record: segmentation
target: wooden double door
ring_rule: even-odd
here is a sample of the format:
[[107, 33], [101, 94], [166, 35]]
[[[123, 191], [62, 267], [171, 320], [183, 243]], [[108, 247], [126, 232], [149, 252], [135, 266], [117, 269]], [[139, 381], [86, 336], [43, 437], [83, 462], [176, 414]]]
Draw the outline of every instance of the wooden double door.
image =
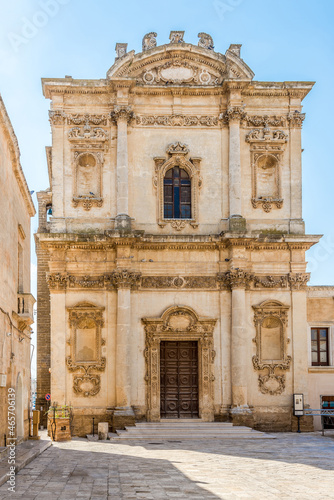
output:
[[160, 365], [161, 369], [160, 378], [161, 414], [161, 418], [199, 418], [198, 376], [199, 372], [198, 367], [198, 341], [162, 341], [160, 345]]

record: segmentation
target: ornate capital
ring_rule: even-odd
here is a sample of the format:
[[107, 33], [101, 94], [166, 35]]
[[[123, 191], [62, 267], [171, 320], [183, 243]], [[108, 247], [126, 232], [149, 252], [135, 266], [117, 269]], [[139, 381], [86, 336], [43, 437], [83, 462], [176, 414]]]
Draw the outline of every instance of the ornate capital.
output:
[[117, 288], [135, 288], [139, 286], [141, 278], [141, 273], [132, 271], [125, 269], [120, 269], [113, 271], [108, 277], [110, 284]]
[[301, 113], [297, 110], [292, 113], [290, 113], [287, 115], [287, 119], [291, 128], [301, 128], [304, 120], [305, 118], [305, 113]]
[[59, 110], [50, 110], [49, 113], [49, 119], [51, 124], [56, 126], [60, 126], [64, 124], [65, 122], [65, 118], [66, 116], [64, 112]]
[[131, 106], [127, 106], [115, 105], [114, 110], [111, 114], [111, 119], [116, 125], [119, 120], [121, 120], [126, 121], [128, 124], [133, 120], [135, 116]]
[[291, 290], [302, 290], [306, 289], [307, 285], [307, 281], [308, 282], [310, 278], [310, 274], [308, 273], [289, 273], [288, 278], [289, 283], [291, 288]]
[[220, 117], [221, 120], [227, 122], [235, 121], [239, 121], [239, 122], [246, 119], [246, 113], [244, 110], [244, 106], [231, 106], [227, 108], [226, 112], [221, 114]]
[[52, 274], [53, 273], [48, 273], [46, 277], [46, 279], [48, 286], [50, 290], [65, 290], [67, 287], [67, 278], [68, 280], [67, 274], [56, 273]]
[[153, 32], [150, 32], [143, 37], [142, 44], [142, 51], [146, 51], [156, 47], [157, 46], [157, 42], [156, 37], [157, 37], [157, 33]]
[[217, 278], [218, 283], [219, 283], [221, 288], [228, 288], [232, 289], [240, 288], [244, 288], [248, 287], [250, 283], [253, 279], [253, 275], [245, 270], [236, 269], [223, 273], [218, 273]]

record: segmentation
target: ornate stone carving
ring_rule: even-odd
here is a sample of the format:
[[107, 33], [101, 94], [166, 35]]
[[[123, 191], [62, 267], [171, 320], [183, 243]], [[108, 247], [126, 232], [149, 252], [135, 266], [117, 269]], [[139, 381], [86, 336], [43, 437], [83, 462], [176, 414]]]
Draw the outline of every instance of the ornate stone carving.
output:
[[239, 288], [244, 288], [248, 287], [250, 283], [253, 279], [253, 275], [245, 270], [239, 269], [234, 269], [223, 273], [218, 273], [217, 280], [219, 284], [221, 289], [228, 288], [232, 289]]
[[134, 113], [131, 106], [127, 106], [115, 105], [114, 107], [114, 111], [112, 112], [110, 116], [113, 123], [117, 124], [118, 120], [126, 120], [129, 125], [131, 122], [135, 117]]
[[188, 62], [181, 58], [175, 58], [168, 61], [164, 64], [156, 68], [151, 68], [144, 71], [138, 81], [145, 84], [154, 84], [177, 85], [181, 84], [204, 85], [213, 85], [221, 83], [221, 76], [218, 76], [207, 69]]
[[73, 205], [76, 209], [80, 204], [85, 209], [83, 210], [89, 211], [93, 206], [101, 208], [103, 204], [103, 199], [99, 197], [97, 198], [92, 195], [88, 196], [85, 196], [73, 197], [72, 201]]
[[[82, 204], [84, 210], [89, 211], [93, 206], [100, 207], [103, 205], [102, 190], [102, 168], [104, 160], [104, 156], [102, 152], [99, 151], [87, 150], [87, 144], [81, 144], [83, 150], [77, 150], [81, 146], [76, 143], [74, 154], [74, 189], [72, 203], [75, 208]], [[90, 140], [87, 137], [85, 141]], [[95, 143], [95, 138], [93, 139]]]
[[198, 34], [198, 36], [200, 39], [198, 43], [198, 46], [206, 49], [213, 50], [214, 48], [214, 43], [212, 38], [210, 35], [203, 32], [202, 32]]
[[171, 31], [170, 34], [170, 43], [172, 44], [183, 43], [184, 41], [183, 37], [185, 32], [183, 31]]
[[116, 43], [115, 52], [116, 50], [116, 59], [118, 59], [126, 55], [127, 53], [127, 48], [128, 44], [126, 43]]
[[242, 123], [248, 125], [246, 126], [265, 127], [271, 126], [275, 127], [286, 126], [286, 117], [282, 116], [278, 116], [258, 115], [248, 115], [248, 114], [243, 118]]
[[84, 124], [86, 126], [90, 124], [90, 125], [94, 125], [107, 126], [108, 124], [108, 116], [103, 114], [102, 115], [92, 114], [87, 113], [85, 114], [67, 114], [66, 116], [66, 120], [68, 125], [82, 125]]
[[94, 396], [98, 394], [101, 388], [101, 384], [100, 375], [95, 374], [90, 374], [86, 375], [74, 375], [73, 380], [73, 390], [77, 395], [87, 397]]
[[288, 281], [287, 276], [272, 276], [268, 275], [270, 276], [255, 276], [254, 279], [254, 287], [275, 288], [286, 288], [288, 283]]
[[292, 290], [303, 290], [307, 288], [307, 282], [308, 282], [310, 278], [310, 274], [308, 273], [289, 273], [288, 278], [289, 283]]
[[[187, 145], [177, 142], [168, 146], [166, 150], [169, 158], [159, 157], [154, 157], [155, 165], [155, 174], [153, 177], [153, 186], [157, 189], [158, 197], [158, 225], [163, 228], [168, 224], [177, 231], [180, 231], [190, 224], [194, 228], [198, 227], [198, 201], [199, 191], [202, 185], [202, 179], [200, 175], [200, 166], [201, 158], [186, 158], [189, 153], [189, 149]], [[191, 219], [164, 219], [164, 187], [163, 183], [166, 172], [175, 165], [187, 171], [191, 181]]]
[[260, 371], [266, 370], [267, 374], [259, 374], [258, 381], [260, 390], [263, 394], [278, 395], [284, 391], [285, 387], [285, 375], [277, 373], [277, 370], [288, 370], [291, 363], [291, 356], [287, 355], [287, 343], [286, 332], [288, 321], [288, 311], [289, 307], [284, 305], [277, 301], [266, 301], [258, 306], [253, 306], [254, 312], [254, 323], [256, 330], [256, 335], [253, 340], [256, 345], [256, 355], [253, 356], [252, 361], [255, 370]]
[[70, 141], [83, 140], [89, 140], [106, 141], [108, 137], [106, 131], [100, 127], [92, 129], [88, 123], [82, 130], [80, 127], [75, 127], [71, 129], [68, 133], [68, 138]]
[[66, 115], [63, 111], [59, 110], [50, 110], [49, 113], [49, 119], [51, 124], [56, 126], [60, 126], [64, 124]]
[[141, 282], [141, 288], [148, 288], [171, 289], [169, 288], [184, 289], [203, 288], [216, 289], [217, 285], [216, 276], [176, 276], [143, 276]]
[[116, 288], [135, 288], [139, 286], [141, 277], [141, 273], [124, 269], [117, 269], [105, 278], [110, 282], [110, 284]]
[[142, 51], [146, 51], [156, 47], [157, 46], [157, 42], [156, 37], [157, 37], [157, 33], [153, 32], [150, 32], [143, 37], [142, 44]]
[[274, 199], [266, 198], [258, 199], [252, 198], [251, 201], [253, 208], [257, 208], [261, 205], [264, 211], [264, 212], [269, 213], [272, 209], [274, 206], [279, 209], [282, 208], [283, 204], [283, 199]]
[[275, 130], [271, 131], [267, 125], [262, 129], [252, 129], [246, 136], [245, 141], [251, 143], [255, 142], [272, 141], [278, 141], [284, 143], [288, 141], [288, 135], [284, 131], [280, 130]]
[[66, 289], [67, 285], [67, 275], [65, 274], [58, 273], [52, 274], [54, 273], [48, 273], [46, 277], [46, 280], [50, 290], [62, 290]]
[[229, 106], [226, 111], [226, 112], [221, 114], [220, 117], [221, 120], [226, 122], [235, 121], [240, 121], [245, 119], [246, 117], [246, 113], [244, 109], [244, 106]]
[[70, 350], [70, 354], [66, 359], [66, 363], [67, 367], [70, 372], [82, 372], [73, 376], [73, 391], [77, 394], [85, 397], [94, 396], [100, 391], [101, 383], [100, 376], [94, 373], [94, 371], [104, 371], [106, 366], [106, 358], [102, 356], [101, 348], [106, 342], [102, 339], [101, 330], [104, 325], [104, 321], [103, 316], [104, 308], [97, 307], [89, 303], [80, 303], [76, 307], [68, 309], [69, 314], [70, 336], [68, 342]]
[[146, 372], [145, 379], [147, 383], [147, 421], [160, 421], [160, 342], [163, 340], [193, 340], [199, 342], [199, 356], [200, 362], [199, 385], [200, 393], [199, 408], [201, 420], [212, 421], [214, 417], [213, 394], [213, 384], [214, 380], [213, 369], [214, 357], [213, 332], [217, 319], [200, 318], [191, 308], [184, 306], [174, 306], [167, 309], [160, 318], [143, 318], [142, 321], [145, 326], [145, 349], [144, 353], [146, 365]]
[[182, 115], [178, 115], [161, 115], [157, 116], [147, 115], [136, 116], [136, 124], [144, 126], [156, 126], [179, 127], [219, 127], [219, 120], [217, 116], [204, 116]]
[[287, 115], [287, 119], [291, 128], [301, 128], [304, 120], [305, 118], [305, 113], [302, 113], [296, 110], [292, 113], [290, 113]]
[[74, 276], [69, 276], [68, 278], [69, 284], [69, 288], [104, 288], [105, 286], [105, 276], [92, 277], [88, 275], [86, 275], [82, 277], [82, 278]]

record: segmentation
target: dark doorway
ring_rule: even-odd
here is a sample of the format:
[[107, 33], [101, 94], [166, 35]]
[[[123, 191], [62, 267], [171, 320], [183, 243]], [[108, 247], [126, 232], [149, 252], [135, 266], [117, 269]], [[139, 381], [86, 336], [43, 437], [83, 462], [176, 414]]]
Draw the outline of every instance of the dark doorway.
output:
[[160, 345], [160, 365], [161, 369], [160, 378], [161, 382], [160, 386], [161, 400], [161, 418], [199, 418], [198, 403], [198, 341], [163, 341]]

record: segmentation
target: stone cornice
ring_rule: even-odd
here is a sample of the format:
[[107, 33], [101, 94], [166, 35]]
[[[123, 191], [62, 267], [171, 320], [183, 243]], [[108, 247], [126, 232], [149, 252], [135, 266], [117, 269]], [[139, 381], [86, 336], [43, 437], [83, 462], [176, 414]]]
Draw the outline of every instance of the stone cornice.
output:
[[20, 152], [17, 138], [16, 136], [3, 101], [0, 94], [0, 126], [2, 127], [4, 135], [8, 141], [8, 147], [10, 154], [10, 159], [16, 180], [23, 199], [25, 203], [29, 216], [33, 217], [36, 213], [27, 182], [20, 163]]

